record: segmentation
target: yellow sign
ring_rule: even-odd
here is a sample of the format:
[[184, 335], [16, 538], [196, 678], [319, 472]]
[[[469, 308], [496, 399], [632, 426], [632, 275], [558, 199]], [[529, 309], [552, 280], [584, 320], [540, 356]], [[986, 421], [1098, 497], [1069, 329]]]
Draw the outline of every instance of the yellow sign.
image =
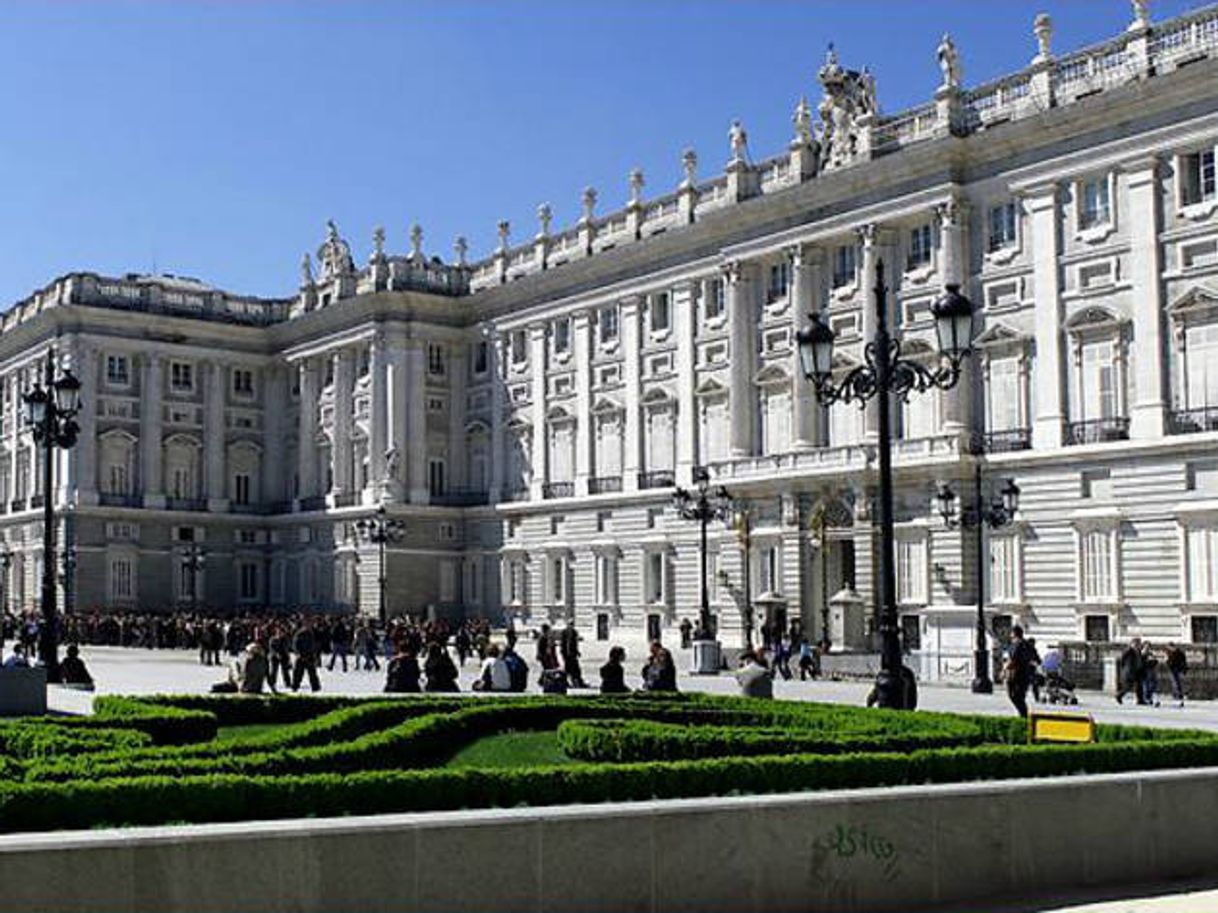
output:
[[1029, 742], [1055, 742], [1086, 743], [1095, 742], [1095, 722], [1089, 714], [1054, 712], [1034, 712], [1029, 715]]

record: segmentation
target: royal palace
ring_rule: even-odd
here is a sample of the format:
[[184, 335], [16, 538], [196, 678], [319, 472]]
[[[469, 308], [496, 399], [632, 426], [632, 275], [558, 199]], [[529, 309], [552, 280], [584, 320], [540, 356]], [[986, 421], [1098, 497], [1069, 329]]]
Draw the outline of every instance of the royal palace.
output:
[[[796, 353], [795, 335], [819, 311], [837, 334], [836, 368], [856, 367], [875, 328], [875, 275], [882, 270], [891, 324], [906, 357], [937, 359], [930, 303], [956, 283], [977, 308], [976, 348], [957, 387], [912, 395], [893, 410], [897, 587], [903, 640], [922, 678], [969, 678], [978, 583], [995, 630], [1018, 620], [1041, 639], [1218, 641], [1218, 7], [1160, 23], [1137, 1], [1122, 35], [1079, 51], [1056, 51], [1047, 15], [1031, 24], [1025, 70], [970, 88], [950, 36], [926, 52], [929, 101], [909, 111], [882, 113], [873, 76], [826, 56], [809, 101], [795, 103], [790, 143], [774, 157], [753, 156], [744, 124], [733, 122], [710, 178], [691, 149], [682, 155], [683, 181], [648, 197], [642, 172], [628, 174], [623, 208], [601, 213], [596, 189], [584, 190], [579, 222], [560, 230], [543, 204], [528, 231], [499, 222], [497, 249], [475, 261], [458, 238], [450, 260], [429, 254], [419, 227], [409, 228], [409, 252], [391, 253], [379, 228], [361, 262], [333, 223], [300, 268], [299, 290], [280, 299], [251, 298], [171, 275], [68, 273], [8, 309], [0, 333], [0, 515], [8, 607], [34, 608], [39, 597], [43, 499], [54, 498], [66, 557], [61, 582], [70, 609], [325, 608], [380, 611], [378, 547], [358, 527], [379, 509], [402, 526], [386, 547], [385, 611], [575, 623], [585, 638], [638, 644], [697, 617], [701, 586], [699, 528], [674, 510], [674, 488], [691, 486], [702, 468], [732, 496], [732, 514], [710, 528], [707, 583], [720, 638], [738, 645], [746, 622], [799, 620], [817, 638], [828, 625], [836, 645], [866, 648], [874, 589], [875, 406], [820, 405]], [[47, 493], [21, 398], [41, 377], [48, 350], [83, 382], [77, 445], [55, 452], [58, 485]], [[1023, 492], [1014, 522], [987, 532], [980, 562], [972, 532], [946, 524], [933, 498], [941, 482], [968, 496], [978, 465], [987, 497], [1011, 478]]]

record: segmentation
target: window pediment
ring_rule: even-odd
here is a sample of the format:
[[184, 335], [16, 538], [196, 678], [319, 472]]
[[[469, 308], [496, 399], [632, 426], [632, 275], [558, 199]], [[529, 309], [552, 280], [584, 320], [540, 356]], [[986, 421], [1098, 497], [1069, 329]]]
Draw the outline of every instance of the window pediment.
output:
[[995, 322], [976, 338], [974, 344], [978, 349], [1012, 349], [1026, 347], [1031, 341], [1029, 337], [1008, 325], [1002, 322]]
[[666, 388], [660, 387], [653, 387], [646, 392], [641, 398], [641, 403], [646, 406], [654, 406], [652, 407], [667, 406], [673, 404], [675, 401], [672, 395]]
[[1085, 336], [1090, 337], [1115, 335], [1119, 333], [1128, 320], [1105, 307], [1089, 306], [1077, 312], [1066, 321], [1065, 326], [1067, 330], [1071, 335], [1079, 337]]
[[613, 415], [623, 412], [623, 406], [617, 401], [611, 398], [604, 397], [598, 399], [591, 410], [592, 414], [600, 416]]
[[728, 394], [728, 387], [714, 377], [708, 377], [701, 380], [695, 388], [694, 392], [696, 396], [707, 397], [723, 396]]
[[1194, 286], [1166, 307], [1167, 312], [1174, 321], [1183, 324], [1218, 320], [1218, 292], [1201, 286]]
[[465, 429], [467, 436], [482, 436], [489, 435], [491, 430], [488, 424], [480, 420], [475, 419], [466, 424]]
[[753, 378], [754, 384], [758, 386], [774, 386], [790, 383], [790, 377], [786, 370], [778, 365], [767, 365], [756, 372]]

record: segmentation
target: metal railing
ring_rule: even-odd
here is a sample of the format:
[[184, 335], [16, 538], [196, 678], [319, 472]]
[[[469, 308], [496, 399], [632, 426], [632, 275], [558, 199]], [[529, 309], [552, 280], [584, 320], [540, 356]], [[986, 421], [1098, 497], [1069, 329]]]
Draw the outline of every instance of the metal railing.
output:
[[299, 499], [299, 510], [303, 512], [308, 511], [324, 510], [326, 507], [326, 497], [319, 495], [315, 495]]
[[502, 492], [501, 501], [514, 502], [526, 501], [530, 499], [530, 490], [526, 487], [511, 489], [506, 489]]
[[99, 504], [105, 506], [134, 507], [142, 507], [142, 495], [127, 493], [99, 492]]
[[489, 498], [488, 491], [476, 489], [450, 489], [443, 493], [432, 497], [430, 501], [433, 505], [458, 507], [479, 506], [487, 505]]
[[589, 494], [595, 494], [618, 493], [622, 491], [622, 476], [601, 476], [590, 478], [588, 484]]
[[1031, 431], [1027, 428], [1016, 428], [1012, 429], [995, 430], [986, 432], [983, 437], [984, 450], [989, 453], [998, 453], [1020, 451], [1030, 449], [1031, 445]]
[[1064, 441], [1066, 446], [1096, 443], [1129, 440], [1129, 419], [1123, 416], [1100, 419], [1072, 422], [1066, 423]]
[[1171, 434], [1180, 434], [1195, 433], [1207, 431], [1218, 431], [1218, 405], [1197, 408], [1173, 410], [1168, 413], [1167, 431]]
[[30, 509], [39, 509], [45, 506], [45, 497], [41, 494], [35, 494], [30, 498], [29, 503]]
[[203, 498], [183, 498], [169, 497], [166, 504], [167, 509], [183, 511], [205, 511], [207, 508], [207, 500]]
[[10, 502], [10, 507], [13, 512], [18, 512], [26, 509], [26, 503], [25, 499], [15, 499]]
[[651, 471], [640, 472], [638, 476], [638, 487], [641, 489], [650, 489], [670, 487], [675, 486], [675, 474], [673, 470], [657, 470]]
[[542, 485], [543, 497], [547, 499], [574, 497], [574, 484], [571, 482], [547, 482]]

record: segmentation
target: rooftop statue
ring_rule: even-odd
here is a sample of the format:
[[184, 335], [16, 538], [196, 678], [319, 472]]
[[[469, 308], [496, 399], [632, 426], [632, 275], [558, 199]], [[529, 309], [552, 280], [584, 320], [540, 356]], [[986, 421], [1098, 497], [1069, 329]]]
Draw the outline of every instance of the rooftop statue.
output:
[[729, 131], [729, 139], [731, 151], [731, 163], [742, 163], [747, 162], [747, 134], [739, 120], [734, 120]]
[[327, 238], [318, 249], [317, 257], [322, 266], [323, 278], [327, 280], [354, 272], [354, 263], [348, 243], [340, 237], [337, 227], [333, 220], [327, 220]]
[[950, 35], [945, 33], [937, 49], [937, 57], [943, 77], [942, 88], [959, 88], [962, 81], [962, 74], [959, 53], [955, 47]]
[[859, 121], [866, 115], [878, 113], [874, 79], [865, 69], [861, 71], [847, 70], [840, 66], [835, 49], [830, 45], [824, 65], [819, 70], [818, 77], [823, 89], [823, 96], [818, 108], [821, 124], [822, 169], [829, 170], [851, 164], [857, 156]]
[[314, 278], [311, 258], [306, 250], [301, 263], [301, 284], [302, 288], [308, 288], [314, 285]]

